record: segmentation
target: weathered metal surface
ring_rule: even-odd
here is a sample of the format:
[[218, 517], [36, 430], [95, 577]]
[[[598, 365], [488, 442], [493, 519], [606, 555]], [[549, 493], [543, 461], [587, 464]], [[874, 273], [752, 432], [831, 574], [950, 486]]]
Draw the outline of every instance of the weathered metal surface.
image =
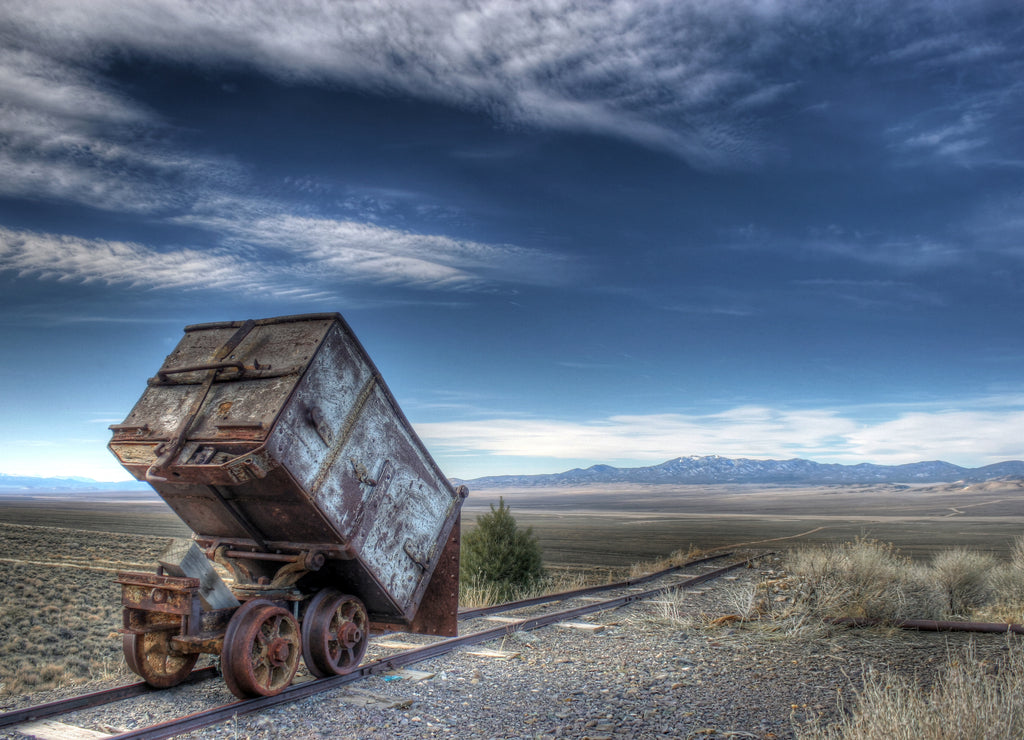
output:
[[191, 673], [198, 656], [180, 651], [171, 643], [175, 636], [194, 633], [200, 628], [201, 614], [200, 583], [198, 579], [145, 573], [117, 573], [117, 582], [122, 583], [123, 627], [123, 650], [128, 667], [152, 686], [162, 688], [177, 685]]
[[389, 624], [377, 622], [373, 624], [376, 631], [401, 631], [450, 637], [458, 634], [459, 567], [460, 561], [460, 521], [457, 521], [451, 531], [441, 557], [434, 568], [432, 577], [413, 620], [407, 624]]
[[[339, 545], [326, 545], [319, 543], [268, 540], [265, 544], [269, 551], [253, 550], [253, 543], [249, 540], [237, 538], [219, 538], [197, 537], [195, 542], [212, 554], [220, 545], [229, 548], [251, 548], [245, 551], [241, 549], [226, 549], [225, 556], [230, 558], [280, 560], [291, 561], [300, 557], [300, 553], [313, 552], [322, 554], [325, 559], [352, 559], [355, 555], [347, 547]], [[280, 558], [270, 556], [279, 554]]]
[[181, 653], [198, 655], [203, 653], [219, 655], [222, 650], [224, 638], [222, 633], [221, 635], [209, 636], [200, 635], [194, 636], [175, 636], [171, 638], [171, 644], [172, 648]]
[[297, 670], [301, 656], [300, 631], [298, 621], [286, 610], [268, 601], [254, 599], [238, 609], [228, 625], [221, 652], [221, 663], [225, 682], [234, 695], [243, 699], [258, 696], [271, 696], [279, 693], [290, 684]]
[[[125, 421], [114, 426], [110, 449], [135, 477], [149, 480], [160, 495], [192, 529], [209, 556], [221, 544], [229, 545], [235, 557], [242, 551], [289, 555], [323, 552], [324, 566], [301, 574], [300, 587], [307, 592], [330, 586], [359, 596], [369, 611], [370, 621], [408, 626], [414, 619], [457, 520], [466, 491], [453, 489], [422, 445], [376, 369], [343, 319], [338, 314], [314, 314], [243, 322], [227, 322], [186, 327], [185, 336], [163, 364]], [[250, 573], [253, 581], [275, 578], [277, 563], [253, 555], [240, 572]]]
[[198, 659], [198, 654], [180, 652], [172, 644], [173, 634], [165, 630], [138, 634], [127, 633], [123, 635], [123, 648], [127, 664], [132, 671], [144, 679], [148, 684], [157, 688], [168, 688], [181, 683], [192, 671]]
[[187, 653], [200, 653], [219, 654], [221, 650], [225, 633], [232, 617], [237, 612], [237, 607], [212, 610], [204, 610], [201, 615], [198, 629], [187, 635], [177, 635], [171, 638], [172, 647], [180, 652]]
[[241, 605], [214, 569], [210, 561], [192, 540], [173, 539], [157, 561], [165, 573], [171, 576], [196, 578], [199, 582], [199, 594], [204, 611], [222, 609], [236, 608]]
[[345, 674], [357, 668], [367, 649], [370, 633], [368, 616], [365, 607], [358, 598], [344, 594], [332, 588], [324, 588], [309, 603], [302, 621], [302, 640], [304, 661], [312, 674], [319, 677]]
[[190, 616], [197, 612], [200, 583], [196, 578], [164, 576], [155, 573], [117, 573], [116, 582], [122, 584], [122, 606], [145, 611], [176, 615]]

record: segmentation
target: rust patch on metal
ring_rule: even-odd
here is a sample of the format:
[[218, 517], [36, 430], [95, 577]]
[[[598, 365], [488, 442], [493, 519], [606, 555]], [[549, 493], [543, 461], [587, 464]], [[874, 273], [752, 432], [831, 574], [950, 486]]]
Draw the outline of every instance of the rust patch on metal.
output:
[[[229, 685], [240, 695], [275, 693], [289, 678], [301, 639], [292, 621], [320, 596], [323, 610], [316, 610], [306, 634], [327, 642], [308, 653], [319, 671], [331, 674], [356, 665], [368, 626], [387, 623], [430, 634], [454, 634], [457, 620], [459, 513], [464, 497], [441, 473], [348, 325], [335, 313], [189, 326], [123, 423], [113, 425], [109, 448], [136, 478], [146, 480], [191, 529], [207, 557], [229, 568], [234, 576], [232, 592], [245, 606], [212, 616], [203, 611], [197, 583], [164, 575], [121, 574], [126, 658], [153, 684], [170, 685], [193, 655], [214, 651], [228, 652]], [[167, 675], [161, 675], [159, 656], [166, 657]], [[277, 635], [263, 640], [264, 626]]]

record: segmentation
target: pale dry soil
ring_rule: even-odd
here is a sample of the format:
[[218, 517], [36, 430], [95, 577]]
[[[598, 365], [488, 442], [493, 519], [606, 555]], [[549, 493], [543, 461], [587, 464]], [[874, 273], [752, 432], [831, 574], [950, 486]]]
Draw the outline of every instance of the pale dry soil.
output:
[[[514, 635], [413, 666], [423, 674], [382, 676], [194, 733], [195, 738], [541, 738], [792, 738], [795, 724], [814, 714], [836, 718], [851, 698], [868, 666], [893, 670], [928, 684], [953, 651], [967, 644], [971, 636], [886, 630], [814, 632], [796, 636], [755, 627], [683, 627], [665, 622], [662, 604], [644, 602], [591, 616], [588, 621], [605, 626], [599, 633], [555, 627]], [[220, 680], [118, 704], [82, 719], [81, 725], [104, 731], [132, 729], [232, 699]], [[726, 589], [774, 577], [780, 562], [770, 559], [739, 573], [736, 581], [702, 587], [705, 593], [687, 595], [682, 604], [687, 611], [715, 616], [730, 612]], [[993, 635], [974, 635], [978, 660], [992, 661], [1021, 646], [1015, 638]], [[505, 651], [507, 659], [471, 655], [483, 648]], [[462, 628], [466, 632], [494, 624], [478, 622]], [[34, 703], [57, 693], [30, 696]], [[392, 639], [417, 640], [403, 634]]]

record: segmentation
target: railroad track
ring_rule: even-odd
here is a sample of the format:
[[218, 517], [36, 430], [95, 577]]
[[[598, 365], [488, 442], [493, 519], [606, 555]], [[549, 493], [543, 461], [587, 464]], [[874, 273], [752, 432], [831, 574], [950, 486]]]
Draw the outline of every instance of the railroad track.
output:
[[[713, 570], [678, 581], [641, 591], [635, 588], [678, 574], [683, 570], [728, 557], [733, 553], [728, 552], [698, 559], [639, 578], [475, 609], [460, 610], [459, 622], [466, 622], [499, 613], [521, 610], [545, 604], [569, 601], [612, 591], [634, 589], [630, 592], [579, 606], [506, 622], [498, 626], [408, 649], [365, 663], [349, 674], [295, 683], [276, 695], [233, 702], [149, 726], [109, 736], [118, 740], [167, 738], [204, 728], [228, 720], [232, 717], [299, 700], [377, 675], [418, 663], [453, 651], [458, 648], [474, 645], [520, 631], [527, 631], [658, 596], [674, 590], [691, 588], [746, 566], [768, 553], [733, 562]], [[9, 728], [40, 720], [67, 716], [75, 712], [157, 692], [162, 693], [169, 689], [154, 689], [144, 683], [135, 683], [12, 711], [0, 713], [0, 729]], [[214, 666], [193, 671], [181, 685], [195, 684], [220, 675]]]

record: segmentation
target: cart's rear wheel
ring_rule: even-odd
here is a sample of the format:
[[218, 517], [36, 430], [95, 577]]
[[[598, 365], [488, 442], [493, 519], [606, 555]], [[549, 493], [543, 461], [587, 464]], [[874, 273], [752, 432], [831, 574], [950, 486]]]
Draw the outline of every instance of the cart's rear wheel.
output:
[[369, 638], [369, 621], [367, 611], [360, 599], [329, 588], [320, 591], [308, 605], [302, 626], [303, 657], [310, 672], [319, 677], [346, 674], [358, 667], [366, 651]]
[[181, 653], [172, 649], [170, 640], [176, 633], [164, 630], [135, 634], [124, 634], [123, 639], [123, 647], [126, 661], [130, 669], [150, 685], [157, 688], [168, 688], [179, 684], [190, 674], [198, 659], [198, 654]]
[[296, 672], [301, 653], [299, 624], [289, 611], [263, 599], [255, 599], [246, 603], [233, 615], [226, 632], [221, 653], [222, 672], [226, 684], [234, 695], [243, 699], [258, 696], [270, 696], [279, 693], [290, 684]]

